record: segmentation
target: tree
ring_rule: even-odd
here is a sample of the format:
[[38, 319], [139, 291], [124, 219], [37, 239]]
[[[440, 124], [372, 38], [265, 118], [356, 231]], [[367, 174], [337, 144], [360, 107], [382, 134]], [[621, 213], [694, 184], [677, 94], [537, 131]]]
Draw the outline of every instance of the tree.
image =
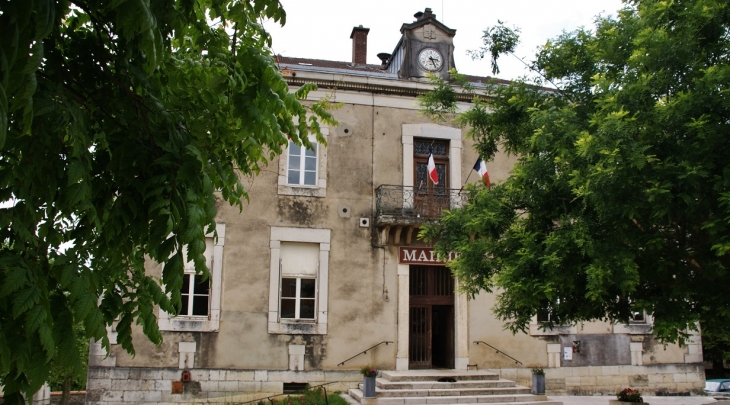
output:
[[[542, 76], [533, 82], [523, 80], [508, 86], [496, 86], [476, 100], [472, 109], [458, 116], [457, 122], [468, 127], [482, 157], [491, 159], [499, 148], [518, 157], [509, 179], [488, 189], [473, 187], [467, 206], [447, 213], [440, 222], [421, 233], [429, 240], [435, 240], [439, 251], [462, 253], [450, 266], [468, 293], [500, 291], [493, 311], [514, 332], [526, 330], [539, 309], [550, 310], [552, 325], [604, 319], [625, 323], [633, 312], [646, 311], [654, 315], [654, 333], [665, 342], [682, 341], [698, 321], [719, 333], [730, 326], [730, 226], [730, 61], [730, 10], [726, 1], [714, 0], [637, 0], [628, 2], [616, 17], [597, 17], [595, 32], [579, 28], [546, 43], [529, 66]], [[510, 52], [515, 44], [502, 27], [485, 31], [486, 55], [497, 42], [500, 50]], [[426, 108], [449, 108], [424, 99]], [[557, 89], [538, 87], [550, 81]]]
[[[21, 392], [30, 395], [47, 380], [51, 360], [77, 370], [86, 354], [77, 351], [74, 324], [83, 323], [86, 339], [93, 338], [109, 348], [105, 327], [117, 319], [118, 343], [132, 354], [131, 325], [135, 321], [155, 344], [162, 340], [153, 311], [155, 305], [173, 314], [180, 305], [184, 248], [198, 271], [208, 275], [203, 254], [205, 231], [213, 231], [217, 200], [240, 206], [247, 196], [239, 177], [254, 175], [291, 140], [308, 145], [307, 133], [316, 133], [322, 142], [318, 121], [334, 122], [321, 103], [304, 107], [299, 101], [315, 86], [306, 86], [291, 94], [270, 52], [271, 38], [257, 21], [267, 17], [284, 24], [286, 14], [277, 0], [26, 0], [0, 0], [0, 202], [0, 241], [6, 242], [0, 253], [0, 384], [4, 386], [5, 404], [22, 403]], [[164, 263], [161, 280], [144, 274], [145, 258]]]
[[85, 390], [87, 377], [88, 365], [88, 358], [82, 354], [89, 353], [89, 341], [86, 337], [84, 332], [82, 323], [75, 323], [74, 330], [76, 341], [75, 343], [78, 351], [82, 355], [79, 359], [81, 364], [79, 368], [76, 364], [64, 364], [55, 359], [51, 359], [49, 375], [47, 382], [51, 391], [61, 391], [62, 395], [58, 405], [65, 405], [69, 403], [71, 390]]

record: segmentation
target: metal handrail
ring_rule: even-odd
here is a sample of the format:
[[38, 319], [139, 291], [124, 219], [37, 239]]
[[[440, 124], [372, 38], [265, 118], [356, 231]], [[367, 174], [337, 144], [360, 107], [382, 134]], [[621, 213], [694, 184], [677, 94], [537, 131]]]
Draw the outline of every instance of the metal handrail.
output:
[[520, 361], [502, 351], [491, 345], [485, 342], [481, 341], [474, 341], [473, 343], [479, 345], [477, 344], [481, 343], [495, 350], [497, 354], [501, 354], [515, 361], [515, 364], [519, 364], [522, 365], [524, 364]]
[[394, 343], [391, 341], [383, 341], [349, 358], [338, 364], [337, 365], [338, 367], [345, 364], [348, 361], [353, 359], [354, 358], [367, 353], [370, 350], [374, 349], [374, 348], [379, 346], [382, 344], [386, 344], [386, 345]]
[[[279, 394], [263, 397], [248, 401], [239, 403], [241, 405], [251, 403], [256, 403], [263, 400], [267, 400], [273, 404], [274, 403], [272, 399], [273, 398], [282, 396], [286, 395], [288, 396], [292, 394], [287, 394], [281, 393], [283, 394]], [[312, 389], [321, 387], [324, 392], [325, 402], [328, 405], [327, 392], [324, 386], [337, 383], [340, 383], [340, 381], [334, 381], [309, 387], [306, 389]]]

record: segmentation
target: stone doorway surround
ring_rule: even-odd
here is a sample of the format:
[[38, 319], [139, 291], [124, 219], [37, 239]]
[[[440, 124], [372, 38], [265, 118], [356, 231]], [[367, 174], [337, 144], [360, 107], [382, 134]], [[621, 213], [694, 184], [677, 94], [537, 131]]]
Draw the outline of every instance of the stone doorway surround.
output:
[[[398, 371], [405, 371], [409, 369], [409, 313], [410, 307], [409, 290], [410, 264], [397, 264], [398, 284], [398, 303], [396, 369]], [[459, 293], [458, 283], [455, 279], [455, 287], [456, 293], [454, 299], [454, 328], [455, 332], [454, 345], [454, 369], [459, 370], [466, 371], [469, 358], [467, 297], [464, 293]]]

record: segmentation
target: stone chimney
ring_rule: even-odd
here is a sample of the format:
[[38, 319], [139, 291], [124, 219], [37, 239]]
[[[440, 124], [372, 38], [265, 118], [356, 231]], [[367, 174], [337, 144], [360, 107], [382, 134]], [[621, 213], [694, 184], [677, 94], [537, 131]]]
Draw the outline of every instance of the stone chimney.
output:
[[363, 64], [363, 65], [367, 63], [367, 36], [369, 32], [370, 28], [365, 28], [361, 25], [353, 28], [350, 38], [352, 39], [352, 63], [355, 64]]
[[414, 14], [414, 19], [415, 17], [417, 21], [423, 20], [421, 19], [431, 18], [435, 19], [436, 15], [433, 13], [431, 8], [426, 8], [424, 12], [420, 11]]

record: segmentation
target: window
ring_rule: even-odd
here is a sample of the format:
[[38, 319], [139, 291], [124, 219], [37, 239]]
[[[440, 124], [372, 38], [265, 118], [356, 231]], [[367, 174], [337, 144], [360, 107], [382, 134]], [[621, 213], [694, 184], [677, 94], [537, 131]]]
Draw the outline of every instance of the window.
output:
[[553, 317], [552, 312], [550, 309], [546, 308], [541, 308], [537, 310], [537, 322], [540, 323], [545, 323], [550, 322]]
[[[430, 194], [441, 195], [445, 194], [449, 187], [449, 155], [449, 142], [432, 139], [414, 139], [414, 185], [419, 195], [425, 195]], [[438, 184], [434, 184], [428, 177], [427, 163], [429, 154], [433, 155], [438, 177]]]
[[318, 145], [316, 141], [312, 142], [312, 150], [303, 146], [298, 145], [290, 140], [288, 150], [288, 158], [287, 181], [288, 185], [297, 185], [316, 186], [317, 174], [317, 155]]
[[653, 317], [651, 314], [644, 311], [632, 311], [628, 324], [618, 323], [613, 325], [613, 333], [639, 334], [650, 334], [653, 326]]
[[[278, 195], [288, 195], [318, 197], [326, 197], [327, 153], [327, 149], [323, 144], [318, 144], [315, 135], [310, 135], [309, 140], [312, 144], [312, 149], [305, 148], [290, 141], [286, 151], [282, 153], [279, 159]], [[330, 130], [326, 127], [321, 127], [322, 136], [327, 140]]]
[[271, 250], [269, 313], [268, 333], [285, 334], [326, 334], [327, 325], [328, 260], [330, 245], [330, 230], [324, 229], [272, 227], [270, 244]]
[[630, 320], [630, 323], [633, 323], [642, 324], [647, 322], [646, 318], [645, 313], [644, 311], [634, 311]]
[[320, 246], [316, 243], [280, 242], [280, 267], [281, 277], [280, 300], [280, 318], [299, 320], [315, 320], [316, 295], [316, 283], [319, 267], [319, 258]]
[[161, 330], [172, 331], [215, 331], [219, 330], [221, 291], [223, 248], [225, 243], [225, 224], [218, 223], [216, 227], [217, 241], [212, 234], [206, 236], [206, 248], [204, 254], [211, 276], [205, 281], [202, 275], [195, 274], [194, 264], [186, 260], [181, 291], [181, 310], [179, 316], [172, 316], [161, 310], [157, 321]]
[[282, 278], [282, 285], [280, 314], [281, 318], [294, 319], [315, 319], [315, 287], [316, 279], [290, 278]]
[[[403, 182], [404, 189], [414, 193], [413, 207], [415, 214], [428, 217], [439, 216], [444, 209], [460, 207], [461, 203], [460, 198], [455, 198], [451, 202], [449, 187], [462, 185], [461, 170], [449, 170], [449, 168], [460, 168], [462, 159], [462, 129], [433, 124], [402, 124]], [[427, 160], [429, 152], [433, 153], [439, 180], [439, 185], [432, 185], [427, 178]]]
[[190, 274], [185, 274], [183, 280], [183, 285], [181, 291], [181, 296], [182, 306], [179, 316], [209, 316], [208, 307], [210, 292], [210, 279], [204, 280], [202, 275]]
[[[546, 302], [541, 306], [543, 307], [537, 309], [536, 314], [533, 318], [530, 324], [529, 334], [533, 336], [541, 336], [565, 334], [573, 334], [577, 333], [577, 329], [575, 325], [564, 325], [560, 324], [556, 315], [555, 308]], [[549, 323], [552, 322], [552, 328], [545, 324]], [[560, 304], [559, 300], [556, 305]]]
[[[211, 278], [203, 280], [203, 276], [195, 273], [194, 263], [191, 261], [187, 261], [187, 255], [184, 251], [185, 271], [183, 278], [183, 284], [181, 290], [181, 309], [178, 316], [202, 316], [207, 317], [209, 314], [209, 307]], [[213, 259], [212, 261], [213, 241], [213, 237], [206, 237], [205, 244], [206, 246], [204, 254], [208, 268], [212, 269]]]

